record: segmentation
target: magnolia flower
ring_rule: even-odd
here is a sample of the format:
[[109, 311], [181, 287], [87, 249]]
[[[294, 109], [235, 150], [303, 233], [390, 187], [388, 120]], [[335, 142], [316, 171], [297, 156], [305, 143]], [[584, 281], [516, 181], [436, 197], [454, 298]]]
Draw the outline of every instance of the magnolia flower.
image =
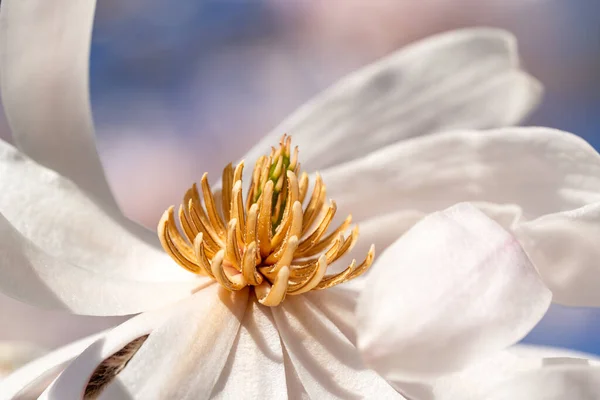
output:
[[[246, 163], [255, 168], [226, 167], [220, 190], [212, 191], [207, 177], [185, 194], [175, 222], [174, 210], [168, 210], [158, 226], [164, 251], [156, 245], [157, 237], [122, 217], [110, 193], [95, 150], [87, 96], [87, 58], [94, 2], [7, 0], [2, 5], [1, 89], [9, 122], [19, 150], [0, 142], [0, 175], [4, 191], [0, 204], [0, 291], [28, 303], [82, 314], [121, 315], [144, 312], [112, 330], [80, 341], [36, 361], [6, 380], [0, 390], [3, 396], [30, 395], [63, 370], [42, 395], [46, 398], [106, 397], [149, 398], [247, 397], [296, 398], [403, 398], [399, 391], [410, 397], [416, 385], [438, 396], [448, 378], [453, 384], [470, 379], [469, 369], [518, 340], [540, 319], [550, 303], [550, 290], [561, 302], [595, 301], [580, 283], [594, 276], [586, 257], [595, 257], [595, 246], [580, 242], [579, 228], [595, 233], [587, 205], [597, 192], [592, 173], [598, 156], [582, 141], [560, 131], [514, 129], [427, 134], [449, 128], [486, 128], [517, 123], [538, 100], [538, 84], [518, 68], [513, 38], [502, 31], [478, 29], [450, 33], [418, 43], [348, 77], [299, 110], [245, 156]], [[468, 199], [514, 232], [521, 243], [473, 207], [461, 205], [425, 219], [401, 239], [394, 241], [425, 214]], [[301, 150], [303, 171], [321, 171], [321, 176], [300, 174], [298, 161], [289, 142], [260, 158], [283, 132], [292, 132]], [[360, 241], [344, 219], [339, 230], [327, 231], [336, 210], [350, 211], [363, 228]], [[557, 231], [581, 252], [561, 261], [560, 246], [544, 247]], [[536, 377], [515, 376], [534, 390], [557, 370], [535, 367]], [[455, 281], [452, 271], [465, 278], [448, 304], [456, 315], [444, 314], [443, 302]], [[359, 277], [373, 262], [372, 242], [385, 250], [367, 281]], [[483, 294], [484, 303], [457, 319], [457, 309]], [[345, 254], [354, 243], [366, 261], [343, 264]], [[391, 275], [398, 290], [393, 294], [380, 277]], [[337, 257], [346, 268], [334, 273], [327, 268]], [[426, 379], [449, 373], [459, 374], [430, 383]], [[568, 262], [569, 277], [559, 273], [560, 262]], [[356, 321], [353, 309], [364, 285]], [[325, 188], [338, 205], [325, 202]], [[539, 192], [532, 196], [528, 184], [538, 184]], [[388, 360], [399, 353], [409, 357], [392, 362]], [[497, 399], [507, 394], [490, 387]], [[439, 249], [444, 258], [428, 258]], [[361, 357], [380, 373], [367, 369]], [[521, 246], [525, 247], [537, 270], [533, 267]], [[511, 165], [498, 165], [510, 157]]]
[[[164, 265], [162, 252], [147, 248], [146, 242], [160, 249], [155, 233], [146, 232], [122, 216], [111, 194], [96, 152], [88, 102], [88, 56], [94, 2], [54, 1], [50, 2], [4, 0], [2, 6], [2, 60], [0, 66], [3, 103], [18, 151], [1, 142], [0, 177], [4, 194], [0, 198], [0, 211], [19, 232], [46, 252], [93, 272], [113, 270], [128, 280], [159, 280]], [[491, 128], [518, 123], [538, 102], [540, 91], [538, 83], [519, 68], [514, 38], [503, 31], [477, 29], [439, 36], [413, 45], [346, 78], [296, 112], [255, 147], [246, 159], [249, 164], [277, 141], [284, 132], [293, 132], [295, 142], [302, 150], [302, 162], [306, 171], [326, 171], [337, 164], [351, 161], [396, 141], [453, 128]], [[116, 324], [117, 320], [70, 319], [58, 313], [35, 313], [35, 308], [23, 306], [0, 297], [2, 318], [13, 321], [8, 333], [14, 338], [33, 340], [46, 346], [53, 346]], [[397, 232], [375, 232], [368, 220], [381, 214], [366, 202], [358, 207], [339, 211], [341, 215], [353, 213], [354, 221], [361, 225], [367, 246], [374, 242], [380, 251], [416, 220], [407, 212], [407, 223], [398, 225]], [[41, 284], [40, 290], [32, 289], [35, 300], [15, 292], [11, 296], [45, 308], [69, 309]], [[17, 325], [24, 319], [41, 322], [45, 329], [33, 329], [31, 324], [24, 324], [19, 335]], [[345, 191], [338, 193], [329, 188], [330, 196], [340, 202]], [[87, 309], [86, 313], [105, 314], [114, 312]], [[71, 301], [83, 300], [83, 296], [71, 294]], [[99, 295], [94, 302], [101, 304], [105, 295]], [[416, 160], [419, 155], [413, 154], [406, 161]], [[8, 326], [0, 328], [5, 335]], [[123, 266], [130, 263], [132, 271]]]

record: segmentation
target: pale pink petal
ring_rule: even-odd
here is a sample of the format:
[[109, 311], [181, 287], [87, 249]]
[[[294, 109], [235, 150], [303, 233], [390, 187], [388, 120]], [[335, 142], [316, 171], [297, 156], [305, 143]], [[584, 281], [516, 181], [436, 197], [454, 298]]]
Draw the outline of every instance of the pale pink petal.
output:
[[495, 29], [477, 28], [449, 32], [419, 41], [349, 75], [301, 107], [255, 146], [244, 159], [254, 161], [284, 133], [291, 134], [302, 153], [302, 164], [306, 170], [317, 170], [341, 163], [403, 139], [454, 128], [480, 129], [516, 124], [536, 106], [541, 92], [539, 84], [532, 78], [519, 70], [515, 39], [509, 32]]
[[510, 347], [507, 351], [517, 356], [531, 358], [560, 358], [583, 359], [588, 360], [590, 365], [600, 365], [600, 356], [579, 351], [563, 348], [521, 343]]
[[[358, 224], [360, 231], [359, 239], [351, 251], [342, 257], [329, 268], [333, 271], [339, 271], [344, 269], [351, 263], [353, 259], [358, 259], [366, 255], [371, 245], [375, 245], [376, 251], [378, 254], [382, 252], [415, 224], [426, 215], [422, 212], [411, 210], [399, 210], [386, 214], [378, 215], [363, 221]], [[369, 269], [367, 272], [356, 279], [349, 282], [353, 285], [368, 275], [370, 271]]]
[[[395, 386], [409, 397], [421, 400], [479, 400], [486, 399], [497, 390], [508, 389], [519, 389], [515, 384], [523, 379], [527, 381], [529, 375], [545, 374], [551, 371], [564, 368], [591, 368], [588, 360], [575, 358], [545, 358], [538, 356], [518, 356], [508, 351], [504, 351], [472, 364], [462, 371], [442, 377], [429, 383], [419, 383], [393, 382]], [[515, 397], [506, 398], [513, 400], [538, 400], [541, 398], [531, 397], [518, 397], [514, 391]], [[572, 397], [566, 396], [558, 399], [580, 399], [576, 396]], [[535, 380], [530, 380], [531, 388], [536, 386]]]
[[[569, 305], [592, 306], [600, 304], [597, 286], [600, 281], [600, 271], [595, 260], [599, 259], [600, 223], [600, 155], [582, 139], [571, 134], [546, 128], [507, 128], [483, 133], [472, 131], [451, 132], [414, 139], [388, 147], [347, 164], [321, 171], [329, 195], [337, 201], [340, 217], [351, 212], [355, 220], [365, 226], [363, 237], [358, 246], [366, 246], [374, 242], [381, 251], [403, 233], [419, 217], [463, 201], [471, 201], [505, 227], [513, 230], [544, 280], [554, 293], [555, 301]], [[359, 247], [353, 255], [366, 249]]]
[[289, 296], [281, 306], [272, 309], [276, 325], [285, 348], [303, 386], [310, 398], [336, 398], [353, 399], [366, 398], [403, 399], [382, 377], [365, 367], [356, 348], [347, 336], [317, 308], [302, 296]]
[[88, 79], [90, 44], [96, 0], [77, 1], [65, 0], [3, 0], [0, 15], [0, 62], [1, 92], [4, 109], [16, 143], [27, 154], [38, 162], [69, 178], [85, 191], [113, 209], [117, 208], [104, 174], [94, 141], [93, 125], [89, 102]]
[[375, 216], [403, 210], [419, 211], [425, 214], [440, 210], [462, 201], [495, 203], [505, 206], [517, 206], [513, 212], [521, 211], [523, 218], [529, 220], [551, 213], [570, 210], [600, 201], [600, 155], [581, 138], [568, 133], [547, 128], [506, 128], [489, 131], [455, 131], [417, 138], [392, 145], [345, 164], [320, 172], [327, 187], [327, 195], [336, 200], [339, 210], [350, 212], [358, 222]]
[[542, 276], [547, 286], [552, 290], [554, 301], [567, 305], [600, 307], [600, 245], [600, 201], [577, 209], [546, 215], [532, 221], [526, 222], [517, 226], [515, 232], [521, 242]]
[[472, 362], [513, 344], [527, 334], [543, 316], [551, 301], [551, 293], [544, 285], [516, 239], [470, 204], [459, 204], [444, 211], [432, 214], [418, 223], [380, 256], [366, 282], [357, 307], [359, 348], [368, 364], [388, 380], [422, 380], [458, 370]]
[[497, 386], [485, 395], [485, 400], [513, 400], [517, 399], [530, 400], [563, 400], [567, 399], [588, 400], [597, 400], [600, 393], [600, 367], [596, 367], [577, 365], [569, 365], [543, 368], [520, 375]]

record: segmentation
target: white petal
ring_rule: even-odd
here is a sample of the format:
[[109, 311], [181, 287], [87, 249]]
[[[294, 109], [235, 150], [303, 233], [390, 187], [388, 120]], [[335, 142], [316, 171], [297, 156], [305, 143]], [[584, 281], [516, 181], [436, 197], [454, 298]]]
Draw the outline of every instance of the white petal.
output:
[[144, 313], [127, 321], [115, 329], [101, 335], [76, 356], [57, 378], [46, 389], [40, 398], [46, 400], [73, 398], [81, 398], [90, 378], [98, 365], [104, 360], [123, 348], [132, 341], [142, 336], [147, 335], [167, 321], [170, 315], [171, 307]]
[[302, 164], [306, 170], [316, 170], [340, 163], [406, 138], [454, 128], [489, 128], [516, 124], [537, 104], [541, 91], [537, 81], [518, 70], [515, 38], [507, 32], [494, 29], [468, 29], [441, 34], [418, 42], [348, 76], [302, 107], [256, 145], [245, 157], [247, 161], [253, 161], [278, 140], [283, 133], [291, 134], [302, 153]]
[[333, 323], [340, 332], [356, 347], [356, 335], [355, 328], [356, 324], [355, 311], [356, 303], [360, 292], [351, 286], [346, 284], [341, 286], [337, 286], [326, 290], [316, 291], [312, 291], [305, 294], [304, 298], [315, 306], [327, 319]]
[[[217, 285], [212, 285], [176, 307], [171, 316], [163, 325], [155, 329], [127, 366], [107, 389], [100, 398], [111, 399], [111, 390], [123, 390], [135, 399], [208, 399], [215, 386], [230, 354], [246, 309], [249, 291], [245, 290], [232, 294]], [[239, 355], [250, 357], [259, 349], [255, 346], [247, 348], [253, 352]], [[252, 371], [253, 375], [245, 375], [246, 380], [253, 377], [260, 378], [260, 371]]]
[[[146, 293], [156, 300], [146, 304], [143, 299], [131, 299], [138, 304], [120, 305], [127, 299], [130, 286], [136, 282], [148, 282], [144, 286], [151, 289], [166, 282], [164, 302], [185, 296], [197, 283], [194, 276], [176, 265], [165, 252], [150, 245], [139, 235], [141, 227], [106, 213], [71, 182], [52, 171], [35, 163], [4, 142], [0, 142], [0, 182], [4, 190], [0, 203], [0, 219], [0, 274], [6, 274], [0, 285], [0, 290], [12, 297], [47, 308], [66, 308], [76, 312], [106, 315], [139, 312], [154, 304], [162, 304], [158, 298]], [[116, 291], [106, 291], [111, 282], [122, 288]], [[179, 286], [171, 282], [183, 282]], [[172, 295], [165, 295], [170, 289]]]
[[[492, 393], [494, 389], [513, 386], [512, 381], [524, 377], [529, 373], [543, 373], [554, 368], [573, 367], [589, 367], [588, 361], [584, 359], [566, 358], [559, 358], [523, 357], [517, 356], [507, 351], [496, 354], [489, 358], [473, 364], [464, 370], [457, 373], [445, 376], [429, 384], [423, 383], [419, 384], [413, 383], [397, 382], [393, 383], [408, 395], [421, 400], [476, 400], [487, 399], [486, 395]], [[523, 397], [512, 397], [511, 400], [532, 400], [535, 398]], [[577, 397], [562, 397], [566, 399], [580, 399]]]
[[286, 384], [288, 388], [288, 398], [295, 400], [310, 400], [311, 398], [306, 391], [303, 385], [291, 359], [285, 347], [282, 347], [284, 357], [284, 361], [286, 376]]
[[[360, 233], [359, 239], [351, 251], [333, 264], [330, 268], [333, 271], [338, 271], [344, 269], [351, 263], [353, 259], [359, 259], [367, 254], [371, 245], [375, 245], [377, 255], [382, 252], [415, 224], [426, 215], [422, 212], [410, 210], [401, 210], [391, 213], [375, 216], [359, 223]], [[368, 271], [356, 279], [349, 282], [355, 284], [370, 274], [371, 268]]]
[[551, 293], [544, 285], [515, 238], [471, 205], [460, 204], [441, 212], [431, 214], [416, 225], [381, 255], [367, 280], [357, 306], [359, 347], [369, 365], [389, 380], [419, 380], [459, 370], [472, 361], [513, 344], [527, 334], [543, 316], [551, 301]]
[[591, 365], [600, 365], [600, 358], [596, 355], [568, 349], [555, 347], [526, 344], [517, 344], [506, 350], [510, 353], [521, 357], [534, 358], [547, 358], [545, 359], [558, 358], [584, 359], [588, 360]]
[[108, 332], [103, 332], [80, 340], [50, 353], [28, 364], [4, 379], [0, 380], [0, 399], [24, 399], [37, 398], [56, 377], [69, 362], [76, 357], [89, 346]]
[[0, 339], [5, 340], [15, 340], [31, 342], [47, 349], [51, 349], [63, 346], [73, 341], [116, 325], [124, 321], [124, 317], [95, 317], [75, 315], [67, 312], [60, 311], [46, 310], [26, 304], [0, 294], [0, 321], [4, 321], [0, 325]]
[[403, 399], [388, 383], [374, 372], [365, 368], [355, 347], [345, 335], [321, 312], [310, 302], [301, 296], [289, 296], [281, 306], [272, 309], [276, 324], [280, 334], [283, 345], [287, 351], [300, 380], [310, 398], [381, 398], [390, 399], [394, 398]]
[[[506, 128], [485, 133], [470, 131], [445, 133], [416, 139], [388, 147], [347, 164], [321, 171], [329, 194], [337, 203], [340, 216], [351, 212], [356, 222], [367, 221], [377, 215], [374, 227], [382, 223], [383, 229], [374, 231], [374, 239], [364, 238], [359, 244], [375, 242], [380, 250], [389, 244], [393, 237], [401, 235], [410, 221], [403, 214], [427, 214], [463, 201], [474, 202], [491, 217], [514, 231], [544, 280], [555, 295], [555, 301], [570, 305], [590, 306], [600, 304], [598, 285], [600, 274], [595, 262], [600, 256], [598, 244], [600, 236], [600, 155], [580, 137], [547, 128]], [[392, 219], [401, 220], [398, 224], [391, 223]]]
[[590, 203], [600, 201], [600, 155], [582, 139], [571, 134], [547, 128], [505, 128], [483, 132], [473, 131], [459, 131], [436, 134], [399, 143], [369, 154], [360, 159], [321, 172], [329, 196], [337, 201], [338, 209], [352, 213], [357, 221], [400, 210], [410, 210], [430, 213], [463, 201], [495, 203], [518, 206], [525, 218], [532, 219], [550, 213], [578, 208]]
[[521, 224], [514, 230], [548, 286], [552, 290], [554, 301], [567, 305], [580, 306], [600, 306], [600, 266], [598, 262], [600, 257], [600, 202], [576, 209], [547, 215], [532, 221]]
[[127, 220], [122, 216], [109, 215], [73, 183], [55, 172], [37, 164], [8, 144], [0, 140], [0, 185], [3, 190], [0, 200], [0, 211], [18, 231], [47, 253], [91, 270], [127, 279], [158, 281], [188, 279], [189, 275], [176, 265], [164, 251], [151, 245], [158, 241], [157, 235]]
[[[199, 287], [211, 281], [207, 278], [198, 278], [180, 282], [165, 282], [139, 281], [112, 276], [100, 271], [93, 271], [60, 259], [44, 252], [24, 237], [0, 214], [0, 291], [18, 300], [45, 308], [64, 309], [83, 314], [104, 315], [121, 315], [130, 314], [158, 307], [188, 296]], [[144, 268], [143, 264], [138, 268]]]
[[485, 400], [562, 400], [566, 399], [589, 400], [597, 400], [600, 392], [600, 367], [580, 366], [561, 366], [544, 368], [520, 375], [499, 385], [486, 394]]
[[38, 162], [69, 178], [84, 190], [109, 206], [116, 207], [104, 174], [95, 146], [88, 91], [88, 78], [90, 42], [96, 0], [77, 1], [63, 0], [3, 0], [0, 15], [0, 62], [1, 92], [4, 109], [16, 143], [27, 154]]
[[159, 398], [195, 399], [208, 398], [225, 364], [237, 334], [247, 303], [247, 290], [232, 295], [215, 284], [168, 308], [145, 313], [131, 319], [115, 329], [87, 349], [69, 365], [56, 381], [45, 391], [43, 399], [80, 398], [92, 373], [101, 362], [138, 337], [150, 334], [144, 343], [117, 378], [102, 392], [100, 398], [114, 399], [120, 398], [149, 400]]
[[[378, 215], [360, 222], [360, 237], [356, 244], [351, 252], [343, 257], [331, 267], [335, 270], [346, 267], [355, 258], [359, 258], [363, 256], [367, 253], [371, 245], [375, 245], [377, 252], [381, 253], [407, 231], [416, 223], [426, 216], [424, 212], [415, 210], [405, 209], [404, 210], [394, 211], [386, 214]], [[499, 223], [504, 227], [512, 227], [514, 221], [519, 219], [521, 211], [519, 207], [514, 205], [504, 205], [482, 202], [472, 202], [489, 217]], [[351, 283], [355, 283], [367, 276], [371, 270], [370, 268], [366, 273], [362, 275], [357, 279], [351, 281]]]
[[249, 301], [242, 324], [232, 348], [228, 360], [212, 393], [211, 398], [222, 399], [263, 399], [267, 398], [282, 399], [288, 397], [288, 391], [283, 352], [279, 335], [274, 323], [270, 308], [261, 305], [254, 301]]

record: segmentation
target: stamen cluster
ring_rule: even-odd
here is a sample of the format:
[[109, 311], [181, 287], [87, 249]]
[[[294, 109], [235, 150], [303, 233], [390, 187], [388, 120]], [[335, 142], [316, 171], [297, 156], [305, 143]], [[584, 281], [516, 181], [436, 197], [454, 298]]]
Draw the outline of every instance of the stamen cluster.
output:
[[213, 194], [205, 173], [201, 180], [201, 190], [194, 184], [186, 193], [175, 218], [173, 205], [165, 212], [158, 225], [158, 234], [164, 249], [180, 266], [194, 273], [209, 276], [230, 291], [237, 291], [249, 286], [253, 287], [259, 302], [268, 306], [278, 306], [287, 295], [296, 295], [310, 291], [328, 288], [355, 278], [367, 270], [374, 259], [374, 246], [371, 247], [364, 261], [356, 266], [356, 259], [340, 273], [325, 275], [328, 267], [351, 249], [358, 238], [358, 228], [354, 227], [349, 235], [344, 235], [351, 223], [351, 215], [338, 227], [326, 235], [336, 212], [336, 202], [326, 203], [326, 188], [320, 176], [316, 174], [314, 187], [305, 207], [310, 178], [304, 171], [299, 178], [298, 147], [291, 153], [291, 137], [283, 136], [279, 148], [272, 148], [270, 155], [261, 157], [255, 164], [251, 184], [244, 203], [242, 188], [243, 161], [233, 168], [232, 164], [226, 165], [222, 177], [223, 189]]

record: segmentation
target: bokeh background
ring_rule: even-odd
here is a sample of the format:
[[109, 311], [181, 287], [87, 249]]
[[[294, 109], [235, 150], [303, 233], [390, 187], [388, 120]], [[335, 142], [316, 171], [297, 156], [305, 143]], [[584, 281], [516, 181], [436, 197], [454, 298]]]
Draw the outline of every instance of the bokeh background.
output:
[[[555, 127], [576, 133], [600, 149], [600, 18], [600, 1], [591, 0], [171, 0], [98, 0], [91, 59], [91, 94], [100, 153], [115, 195], [127, 215], [153, 229], [165, 208], [178, 202], [184, 190], [207, 170], [214, 178], [225, 163], [240, 158], [252, 144], [298, 106], [345, 74], [422, 37], [459, 27], [476, 26], [502, 27], [515, 33], [526, 68], [544, 84], [546, 91], [544, 102], [526, 124]], [[600, 354], [600, 311], [556, 306], [525, 340], [531, 343], [554, 345]], [[8, 138], [5, 124], [0, 130], [0, 136]]]

